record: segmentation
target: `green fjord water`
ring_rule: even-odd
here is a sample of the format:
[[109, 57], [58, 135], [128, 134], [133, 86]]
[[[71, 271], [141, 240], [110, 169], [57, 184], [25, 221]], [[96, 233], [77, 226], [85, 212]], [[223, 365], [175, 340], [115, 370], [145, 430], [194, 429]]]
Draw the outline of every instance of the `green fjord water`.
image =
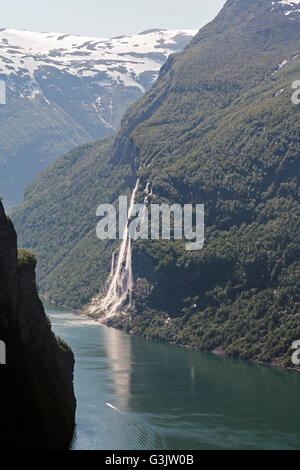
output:
[[76, 358], [75, 379], [75, 391], [78, 403], [76, 436], [73, 447], [77, 449], [104, 449], [108, 450], [141, 449], [299, 449], [300, 445], [300, 374], [237, 360], [219, 357], [166, 344], [154, 343], [119, 331], [75, 315], [71, 312], [46, 304], [46, 310], [51, 319], [53, 331], [67, 341], [73, 350]]

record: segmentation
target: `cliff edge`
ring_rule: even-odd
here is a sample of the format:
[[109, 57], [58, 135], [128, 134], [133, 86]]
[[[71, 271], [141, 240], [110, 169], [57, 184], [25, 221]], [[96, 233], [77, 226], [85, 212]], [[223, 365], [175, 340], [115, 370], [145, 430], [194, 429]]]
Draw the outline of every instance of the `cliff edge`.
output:
[[[0, 201], [0, 338], [2, 346], [2, 364], [0, 368], [1, 385], [0, 390], [0, 414], [1, 418], [0, 441], [0, 449], [68, 449], [72, 440], [74, 431], [76, 402], [73, 389], [74, 356], [69, 347], [52, 333], [50, 324], [38, 295], [35, 279], [35, 270], [36, 260], [33, 254], [24, 250], [17, 250], [17, 237], [12, 223], [6, 216]], [[4, 344], [6, 352], [5, 365], [3, 353]]]

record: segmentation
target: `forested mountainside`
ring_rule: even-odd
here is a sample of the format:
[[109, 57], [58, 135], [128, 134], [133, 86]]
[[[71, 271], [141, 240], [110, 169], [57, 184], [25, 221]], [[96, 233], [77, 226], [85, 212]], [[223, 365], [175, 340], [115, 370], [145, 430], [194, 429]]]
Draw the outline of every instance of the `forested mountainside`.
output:
[[52, 333], [50, 324], [38, 295], [35, 279], [36, 258], [32, 253], [22, 249], [17, 251], [16, 233], [10, 220], [6, 216], [0, 200], [0, 324], [1, 360], [0, 375], [1, 379], [0, 396], [0, 414], [1, 418], [0, 449], [21, 450], [68, 450], [74, 433], [76, 403], [73, 388], [74, 355], [66, 343]]
[[0, 194], [3, 198], [5, 206], [10, 208], [22, 201], [25, 186], [46, 166], [64, 153], [78, 145], [101, 138], [119, 129], [122, 114], [130, 104], [145, 92], [157, 77], [160, 68], [170, 54], [182, 50], [196, 32], [176, 30], [150, 30], [134, 35], [127, 35], [115, 38], [96, 38], [54, 33], [39, 33], [0, 28], [0, 80], [6, 84], [6, 104], [0, 106]]
[[151, 202], [205, 204], [205, 246], [199, 252], [186, 252], [181, 241], [139, 241], [133, 243], [134, 306], [130, 314], [109, 320], [111, 324], [150, 338], [188, 345], [210, 351], [221, 346], [226, 353], [236, 357], [290, 365], [291, 343], [300, 338], [299, 213], [299, 140], [300, 106], [292, 103], [292, 83], [300, 78], [300, 12], [297, 3], [266, 0], [228, 0], [220, 14], [199, 32], [183, 52], [170, 58], [152, 88], [125, 113], [120, 132], [102, 141], [80, 147], [65, 155], [38, 176], [28, 188], [24, 203], [12, 214], [23, 246], [35, 250], [39, 258], [41, 291], [56, 302], [82, 309], [101, 291], [109, 274], [114, 243], [99, 241], [96, 237], [96, 208], [100, 203], [117, 201], [120, 194], [130, 194], [138, 176], [140, 180], [136, 201], [143, 201], [147, 182], [152, 186]]

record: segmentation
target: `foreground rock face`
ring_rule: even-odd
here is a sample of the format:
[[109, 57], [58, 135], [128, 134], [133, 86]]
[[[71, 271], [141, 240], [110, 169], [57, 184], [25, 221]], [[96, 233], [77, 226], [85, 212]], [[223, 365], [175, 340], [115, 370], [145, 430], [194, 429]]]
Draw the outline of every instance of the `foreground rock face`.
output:
[[67, 449], [71, 442], [74, 430], [76, 402], [73, 389], [74, 355], [67, 345], [54, 336], [38, 295], [35, 280], [35, 260], [33, 256], [18, 258], [16, 233], [12, 223], [7, 219], [0, 201], [0, 340], [4, 341], [6, 346], [6, 365], [0, 365], [0, 415], [1, 419], [0, 438], [0, 449]]

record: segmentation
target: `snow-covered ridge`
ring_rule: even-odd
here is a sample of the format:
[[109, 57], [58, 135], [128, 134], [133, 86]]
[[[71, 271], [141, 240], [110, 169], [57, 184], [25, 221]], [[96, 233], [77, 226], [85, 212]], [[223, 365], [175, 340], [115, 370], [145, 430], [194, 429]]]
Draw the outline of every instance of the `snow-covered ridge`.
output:
[[87, 77], [94, 77], [100, 72], [104, 72], [112, 79], [119, 79], [129, 85], [141, 74], [146, 71], [158, 71], [164, 62], [170, 54], [182, 49], [182, 43], [186, 43], [198, 31], [192, 30], [153, 30], [139, 34], [123, 36], [111, 39], [68, 35], [57, 33], [40, 33], [28, 31], [20, 31], [12, 29], [0, 29], [0, 74], [10, 75], [17, 74], [28, 75], [32, 80], [36, 71], [44, 67], [52, 67], [76, 76]]
[[81, 144], [102, 138], [119, 129], [122, 116], [126, 109], [149, 89], [170, 54], [181, 51], [197, 31], [183, 30], [152, 30], [138, 34], [112, 38], [102, 38], [75, 36], [57, 33], [40, 33], [10, 29], [0, 29], [0, 79], [6, 83], [6, 106], [0, 106], [0, 174], [2, 183], [1, 194], [11, 207], [23, 199], [23, 189], [37, 173], [62, 154]]

